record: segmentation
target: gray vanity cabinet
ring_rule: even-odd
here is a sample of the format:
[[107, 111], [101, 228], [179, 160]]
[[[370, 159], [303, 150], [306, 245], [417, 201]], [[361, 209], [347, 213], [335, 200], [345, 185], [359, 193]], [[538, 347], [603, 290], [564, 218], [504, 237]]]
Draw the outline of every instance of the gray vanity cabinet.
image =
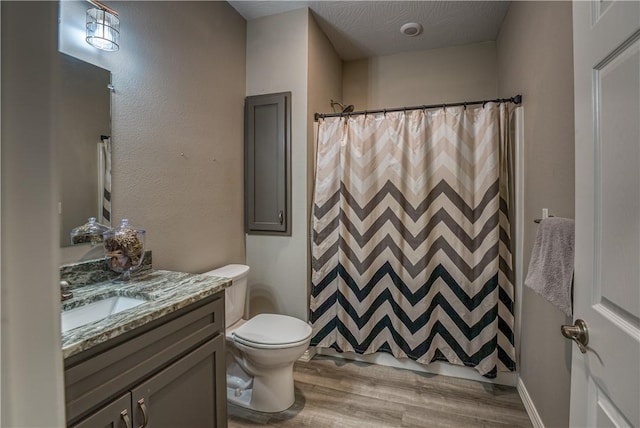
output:
[[72, 426], [71, 428], [128, 428], [132, 427], [131, 422], [131, 394], [128, 393], [100, 409], [81, 422]]
[[216, 379], [219, 375], [216, 371], [216, 367], [224, 367], [222, 348], [223, 336], [218, 336], [172, 365], [132, 390], [133, 418], [135, 427], [145, 425], [150, 428], [201, 427], [216, 427], [216, 408], [211, 401], [219, 398], [226, 401], [226, 387], [223, 397], [217, 397], [216, 384]]
[[189, 306], [65, 360], [65, 383], [67, 424], [72, 428], [133, 427], [157, 428], [168, 427], [213, 427], [222, 428], [227, 427], [224, 319], [224, 294], [222, 292]]

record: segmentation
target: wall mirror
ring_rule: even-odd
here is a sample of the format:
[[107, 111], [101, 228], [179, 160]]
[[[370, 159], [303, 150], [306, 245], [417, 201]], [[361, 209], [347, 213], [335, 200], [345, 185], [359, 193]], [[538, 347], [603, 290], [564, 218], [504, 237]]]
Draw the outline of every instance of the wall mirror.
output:
[[70, 232], [74, 228], [87, 223], [89, 217], [95, 217], [98, 222], [109, 226], [110, 208], [108, 202], [105, 211], [104, 202], [105, 172], [110, 176], [110, 142], [106, 139], [110, 137], [111, 117], [111, 75], [109, 71], [59, 52], [59, 77], [54, 88], [55, 104], [54, 117], [56, 144], [56, 154], [59, 167], [60, 187], [60, 198], [58, 209], [61, 216], [60, 245], [64, 247], [71, 246]]

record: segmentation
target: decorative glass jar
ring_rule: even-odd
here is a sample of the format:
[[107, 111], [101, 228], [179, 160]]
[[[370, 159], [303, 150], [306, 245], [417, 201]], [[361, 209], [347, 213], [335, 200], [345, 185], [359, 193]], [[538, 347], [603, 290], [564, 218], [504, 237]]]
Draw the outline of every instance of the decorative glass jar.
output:
[[113, 229], [103, 233], [105, 253], [107, 265], [111, 270], [123, 274], [113, 282], [127, 282], [131, 279], [131, 275], [142, 263], [144, 257], [145, 239], [145, 231], [141, 229], [137, 229], [130, 225], [128, 219], [122, 219], [120, 225]]
[[71, 244], [73, 245], [85, 243], [89, 243], [93, 246], [103, 242], [103, 233], [109, 230], [110, 228], [97, 222], [95, 217], [90, 217], [88, 222], [75, 228], [70, 232]]

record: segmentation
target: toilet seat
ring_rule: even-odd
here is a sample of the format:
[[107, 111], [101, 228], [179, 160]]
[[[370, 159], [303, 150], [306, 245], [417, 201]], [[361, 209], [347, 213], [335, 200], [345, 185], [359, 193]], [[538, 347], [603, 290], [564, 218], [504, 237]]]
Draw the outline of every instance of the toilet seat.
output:
[[259, 314], [243, 323], [232, 332], [232, 337], [234, 341], [253, 348], [272, 349], [280, 349], [298, 346], [308, 340], [312, 332], [312, 328], [306, 323], [296, 318], [284, 315], [272, 314]]
[[297, 342], [283, 344], [279, 344], [271, 345], [265, 344], [255, 343], [248, 341], [243, 340], [237, 337], [232, 337], [235, 344], [243, 345], [250, 348], [261, 349], [267, 350], [272, 349], [274, 350], [279, 349], [293, 348], [301, 345], [307, 342], [309, 340], [304, 340]]

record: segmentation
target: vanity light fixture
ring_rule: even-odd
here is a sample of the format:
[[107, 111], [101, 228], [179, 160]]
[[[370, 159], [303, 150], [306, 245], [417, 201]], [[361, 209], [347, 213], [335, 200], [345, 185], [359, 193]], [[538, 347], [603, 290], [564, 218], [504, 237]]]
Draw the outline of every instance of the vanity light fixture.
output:
[[96, 7], [87, 10], [86, 19], [86, 42], [99, 49], [107, 51], [115, 51], [119, 50], [120, 21], [116, 11], [95, 0], [86, 0]]

